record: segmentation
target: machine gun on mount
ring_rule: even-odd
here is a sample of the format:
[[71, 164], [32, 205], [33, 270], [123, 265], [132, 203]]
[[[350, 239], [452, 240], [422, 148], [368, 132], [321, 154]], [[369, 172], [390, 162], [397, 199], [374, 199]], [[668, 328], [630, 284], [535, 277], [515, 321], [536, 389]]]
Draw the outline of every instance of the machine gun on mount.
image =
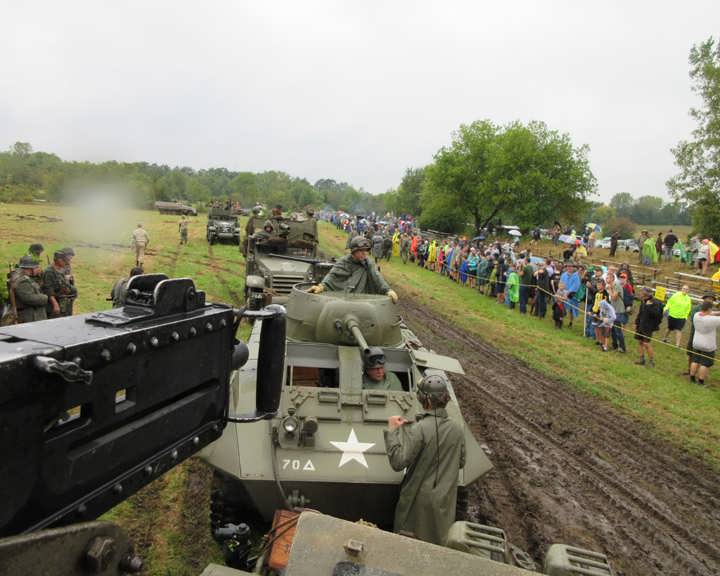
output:
[[[0, 575], [9, 576], [34, 574], [75, 576], [93, 574], [112, 576], [141, 572], [142, 565], [125, 533], [113, 523], [92, 520], [220, 437], [228, 422], [247, 423], [277, 416], [285, 364], [285, 309], [271, 305], [259, 311], [245, 311], [206, 302], [204, 293], [188, 278], [171, 279], [159, 274], [133, 277], [128, 285], [127, 305], [120, 309], [0, 328], [0, 492], [3, 496], [0, 512]], [[277, 531], [270, 541], [285, 549], [284, 575], [291, 576], [359, 574], [390, 576], [394, 574], [490, 574], [520, 576], [527, 571], [505, 564], [512, 554], [501, 530], [456, 522], [452, 543], [465, 551], [452, 550], [311, 512], [304, 512], [294, 520], [293, 537], [287, 540]], [[248, 347], [234, 337], [241, 316], [250, 316], [261, 322], [257, 355], [254, 411], [244, 415], [229, 414], [229, 376], [248, 361]], [[545, 572], [554, 576], [582, 574], [612, 575], [604, 555], [558, 545], [548, 553]], [[202, 573], [206, 576], [236, 576], [249, 573], [212, 564]], [[253, 573], [272, 573], [273, 554]], [[243, 443], [243, 427], [238, 427], [237, 441]]]

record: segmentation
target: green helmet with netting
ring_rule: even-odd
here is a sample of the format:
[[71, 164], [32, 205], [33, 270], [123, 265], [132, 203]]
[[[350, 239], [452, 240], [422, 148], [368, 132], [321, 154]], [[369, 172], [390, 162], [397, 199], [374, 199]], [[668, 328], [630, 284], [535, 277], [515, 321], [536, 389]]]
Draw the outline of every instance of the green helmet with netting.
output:
[[357, 250], [363, 250], [368, 251], [372, 248], [369, 240], [362, 236], [357, 236], [351, 239], [350, 248], [351, 252], [355, 252]]

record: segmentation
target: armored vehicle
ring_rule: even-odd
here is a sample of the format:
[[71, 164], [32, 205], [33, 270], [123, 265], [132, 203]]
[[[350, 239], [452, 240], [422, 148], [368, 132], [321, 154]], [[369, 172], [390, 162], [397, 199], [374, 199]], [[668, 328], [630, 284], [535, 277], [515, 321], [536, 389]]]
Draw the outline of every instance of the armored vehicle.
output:
[[[416, 386], [427, 369], [463, 373], [458, 360], [436, 354], [424, 348], [398, 315], [388, 296], [326, 292], [317, 295], [306, 292], [307, 284], [294, 286], [287, 304], [287, 342], [280, 410], [275, 419], [241, 428], [245, 443], [241, 445], [238, 426], [229, 425], [220, 439], [203, 452], [203, 458], [216, 469], [218, 523], [243, 520], [222, 514], [222, 510], [254, 509], [268, 520], [279, 506], [307, 506], [348, 520], [363, 518], [384, 527], [390, 526], [402, 476], [390, 468], [382, 435], [389, 416], [399, 414], [410, 420], [422, 409], [416, 398]], [[467, 462], [458, 479], [459, 486], [468, 486], [493, 467], [462, 418], [456, 398], [453, 393], [447, 411], [465, 430]], [[402, 385], [401, 391], [363, 390], [363, 359], [369, 347], [380, 347], [385, 355], [385, 370], [395, 374]], [[249, 342], [251, 360], [231, 377], [231, 410], [241, 410], [252, 401], [256, 377], [254, 363], [259, 333], [253, 329]]]
[[[283, 307], [273, 305], [259, 312], [243, 312], [256, 317], [252, 351], [234, 338], [240, 312], [220, 304], [207, 304], [190, 279], [169, 279], [162, 275], [135, 276], [128, 285], [128, 302], [122, 309], [0, 328], [0, 444], [4, 447], [0, 478], [0, 491], [5, 497], [0, 512], [0, 573], [4, 576], [43, 574], [61, 576], [118, 576], [142, 572], [143, 564], [124, 531], [114, 523], [91, 521], [220, 436], [228, 421], [249, 426], [247, 438], [237, 425], [232, 435], [241, 451], [254, 450], [258, 438], [253, 425], [277, 414], [285, 370], [293, 377], [300, 358], [284, 363], [286, 326]], [[519, 576], [530, 574], [521, 568], [503, 565], [514, 558], [501, 530], [462, 522], [452, 526], [448, 549], [315, 513], [280, 510], [258, 558], [252, 573], [296, 576], [436, 574]], [[546, 556], [545, 573], [552, 576], [612, 576], [607, 560], [602, 554], [554, 544]], [[317, 342], [317, 346], [338, 350], [335, 364], [358, 349], [347, 345], [351, 336], [392, 343], [405, 328], [377, 322], [378, 332], [359, 308], [344, 320], [343, 336], [322, 339], [343, 343]], [[229, 410], [229, 376], [251, 357], [257, 377], [250, 414], [238, 415]], [[304, 446], [321, 448], [325, 428], [337, 422], [328, 403], [310, 439], [310, 416], [302, 416], [302, 406], [313, 404], [313, 398], [285, 400], [284, 415], [295, 405]], [[368, 468], [361, 467], [358, 474], [374, 478], [378, 451], [372, 446], [347, 452], [349, 465], [357, 465], [361, 455], [367, 455]], [[249, 576], [247, 572], [210, 564], [202, 574], [206, 576]], [[238, 535], [247, 533], [244, 527], [223, 527], [233, 534], [232, 554], [249, 552]], [[364, 440], [362, 407], [345, 426], [354, 426]], [[316, 373], [332, 367], [332, 353], [318, 356]], [[402, 372], [402, 348], [388, 346], [398, 372]], [[352, 398], [339, 390], [337, 411], [346, 411]], [[403, 383], [413, 386], [416, 366], [408, 368]], [[408, 404], [400, 395], [386, 398], [400, 409]], [[284, 453], [298, 452], [290, 438], [284, 438]], [[292, 325], [307, 324], [307, 317], [297, 313]], [[384, 407], [377, 398], [367, 405], [378, 412]], [[431, 354], [414, 359], [432, 365]], [[420, 354], [421, 349], [409, 346], [406, 354]], [[291, 428], [283, 417], [283, 436]], [[307, 329], [298, 329], [298, 336], [307, 337]], [[319, 312], [317, 296], [310, 304]], [[236, 384], [234, 405], [248, 404], [238, 401]], [[285, 469], [296, 469], [293, 458]], [[312, 379], [312, 364], [304, 377]], [[286, 385], [300, 391], [298, 382]], [[304, 342], [293, 340], [289, 348]]]
[[241, 248], [246, 257], [245, 297], [249, 308], [256, 310], [272, 302], [282, 304], [286, 302], [294, 284], [304, 282], [319, 282], [329, 270], [333, 263], [323, 262], [318, 257], [318, 241], [317, 222], [314, 218], [300, 219], [277, 217], [266, 218], [253, 217], [248, 220], [245, 239]]
[[155, 208], [162, 214], [187, 215], [197, 216], [197, 209], [191, 206], [177, 202], [157, 201], [155, 204]]
[[229, 242], [240, 245], [240, 228], [238, 218], [232, 211], [213, 207], [208, 213], [208, 221], [206, 227], [206, 235], [208, 243], [212, 245], [217, 242]]

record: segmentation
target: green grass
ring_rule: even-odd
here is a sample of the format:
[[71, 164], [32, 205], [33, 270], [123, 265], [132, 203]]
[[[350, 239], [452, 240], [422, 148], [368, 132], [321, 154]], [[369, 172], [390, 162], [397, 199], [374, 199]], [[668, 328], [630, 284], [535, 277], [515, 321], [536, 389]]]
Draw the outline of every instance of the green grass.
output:
[[[599, 352], [593, 341], [582, 336], [582, 324], [558, 332], [550, 319], [541, 320], [525, 316], [498, 304], [492, 299], [454, 283], [444, 277], [411, 264], [403, 265], [399, 258], [393, 258], [390, 263], [383, 263], [382, 270], [384, 276], [402, 297], [410, 297], [431, 307], [439, 314], [502, 350], [517, 357], [541, 372], [566, 381], [579, 389], [609, 402], [629, 415], [648, 424], [661, 435], [720, 468], [720, 386], [713, 380], [710, 388], [704, 389], [692, 384], [678, 374], [688, 366], [685, 351], [660, 344], [656, 345], [656, 368], [650, 369], [632, 364], [637, 357], [637, 347], [631, 335], [626, 335], [629, 351], [627, 355]], [[330, 245], [335, 253], [343, 252], [346, 236], [330, 226], [322, 225], [323, 247]]]

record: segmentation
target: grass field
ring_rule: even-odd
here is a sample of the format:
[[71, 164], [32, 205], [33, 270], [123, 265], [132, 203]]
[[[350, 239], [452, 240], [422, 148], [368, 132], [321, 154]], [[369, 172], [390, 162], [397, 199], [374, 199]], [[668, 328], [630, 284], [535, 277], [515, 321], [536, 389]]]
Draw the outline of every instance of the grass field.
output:
[[[467, 288], [460, 287], [445, 278], [394, 258], [381, 271], [402, 297], [412, 297], [448, 319], [543, 372], [552, 375], [609, 402], [663, 436], [697, 454], [720, 469], [720, 387], [711, 369], [711, 387], [703, 390], [677, 375], [686, 367], [685, 351], [657, 345], [657, 367], [653, 370], [634, 365], [636, 347], [631, 338], [627, 356], [600, 353], [592, 342], [580, 336], [581, 327], [557, 331], [550, 322], [522, 316]], [[131, 232], [140, 221], [148, 229], [151, 239], [145, 265], [147, 271], [194, 278], [197, 287], [206, 291], [210, 300], [240, 305], [243, 291], [244, 262], [236, 246], [206, 244], [204, 216], [191, 219], [188, 246], [180, 246], [177, 225], [179, 218], [153, 212], [121, 209], [95, 210], [47, 205], [0, 204], [0, 263], [15, 263], [31, 242], [43, 242], [47, 254], [68, 245], [77, 251], [73, 266], [79, 291], [76, 312], [89, 312], [110, 307], [106, 299], [115, 280], [127, 274], [134, 263], [134, 254], [129, 245]], [[111, 511], [107, 516], [125, 526], [146, 553], [146, 575], [196, 575], [207, 562], [220, 560], [220, 551], [210, 538], [207, 506], [210, 473], [200, 461], [192, 460], [163, 476], [136, 496]], [[321, 223], [321, 247], [327, 255], [343, 254], [346, 236], [329, 225]]]

